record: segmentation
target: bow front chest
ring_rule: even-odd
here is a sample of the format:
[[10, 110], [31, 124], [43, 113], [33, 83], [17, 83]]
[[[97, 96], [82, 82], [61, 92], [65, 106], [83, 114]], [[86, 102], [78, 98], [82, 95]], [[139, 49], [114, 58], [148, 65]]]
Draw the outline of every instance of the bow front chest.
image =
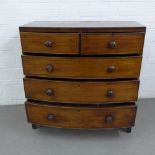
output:
[[145, 33], [146, 28], [142, 25], [135, 22], [112, 22], [105, 22], [33, 22], [19, 27], [22, 47], [22, 57], [23, 71], [25, 76], [24, 81], [24, 89], [27, 100], [25, 104], [28, 122], [32, 123], [32, 127], [36, 128], [39, 126], [50, 126], [64, 128], [93, 129], [105, 129], [116, 128], [125, 130], [127, 132], [131, 132], [131, 128], [134, 126], [137, 107], [135, 103], [138, 97], [139, 79]]

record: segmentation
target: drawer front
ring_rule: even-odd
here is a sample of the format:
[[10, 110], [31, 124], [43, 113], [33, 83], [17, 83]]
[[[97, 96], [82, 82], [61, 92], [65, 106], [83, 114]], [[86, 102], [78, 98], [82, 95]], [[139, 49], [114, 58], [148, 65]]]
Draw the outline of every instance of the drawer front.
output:
[[23, 52], [35, 53], [39, 53], [56, 54], [78, 54], [79, 52], [79, 37], [78, 33], [40, 33], [22, 32], [20, 33], [21, 37], [22, 48]]
[[82, 35], [82, 54], [87, 54], [85, 55], [91, 54], [89, 55], [104, 54], [141, 54], [143, 49], [144, 39], [144, 33], [106, 33], [86, 33]]
[[37, 104], [33, 102], [27, 102], [26, 104], [26, 108], [28, 121], [35, 124], [51, 126], [69, 128], [86, 128], [90, 129], [105, 128], [116, 128], [129, 127], [134, 126], [136, 111], [136, 105], [117, 106], [109, 107], [91, 108], [93, 107], [76, 107], [68, 106], [70, 107], [64, 106], [52, 106], [41, 104]]
[[82, 78], [100, 79], [125, 78], [135, 78], [139, 77], [141, 62], [141, 57], [132, 57], [112, 58], [94, 58], [90, 57], [86, 58], [85, 57], [81, 58], [75, 57], [53, 57], [33, 56], [22, 56], [23, 67], [24, 73], [27, 76], [37, 76], [41, 77], [58, 78]]
[[137, 100], [137, 97], [139, 85], [139, 81], [135, 80], [127, 81], [104, 82], [100, 82], [72, 81], [44, 80], [25, 78], [24, 81], [25, 93], [27, 98], [32, 99], [46, 101], [54, 102], [73, 103], [86, 104], [114, 102], [122, 102], [133, 101]]

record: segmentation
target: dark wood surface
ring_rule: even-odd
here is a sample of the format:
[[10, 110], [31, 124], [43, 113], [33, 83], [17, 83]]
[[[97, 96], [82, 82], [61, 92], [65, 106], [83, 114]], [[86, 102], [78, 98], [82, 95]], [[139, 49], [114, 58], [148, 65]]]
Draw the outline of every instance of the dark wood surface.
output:
[[[79, 54], [79, 34], [77, 33], [40, 33], [20, 32], [22, 47], [23, 52], [34, 53], [41, 53], [58, 54]], [[49, 42], [52, 44], [45, 44]]]
[[42, 100], [40, 101], [59, 102], [68, 103], [89, 104], [105, 103], [115, 102], [119, 102], [136, 101], [137, 99], [138, 94], [139, 82], [138, 80], [122, 81], [109, 81], [111, 82], [105, 81], [104, 82], [98, 81], [67, 81], [49, 80], [25, 78], [24, 81], [25, 94], [27, 98], [31, 99]]
[[141, 62], [141, 57], [134, 56], [128, 57], [107, 57], [103, 58], [99, 57], [98, 58], [94, 57], [55, 57], [37, 56], [33, 56], [24, 55], [22, 56], [23, 70], [25, 75], [28, 76], [48, 77], [49, 78], [64, 78], [85, 79], [103, 79], [124, 78], [137, 78], [139, 77]]
[[146, 28], [146, 27], [134, 21], [77, 21], [71, 22], [73, 21], [56, 22], [44, 21], [34, 21], [36, 22], [32, 22], [19, 27], [19, 30], [22, 32], [144, 32]]
[[131, 127], [134, 125], [136, 112], [136, 105], [119, 106], [107, 107], [98, 107], [94, 108], [86, 107], [75, 107], [69, 106], [71, 107], [65, 106], [51, 106], [43, 104], [37, 104], [34, 102], [27, 101], [26, 105], [27, 117], [28, 121], [34, 124], [44, 125], [51, 126], [69, 128], [93, 129], [102, 128], [114, 128]]
[[81, 53], [85, 55], [93, 55], [100, 54], [98, 55], [105, 54], [137, 54], [135, 53], [141, 54], [143, 50], [144, 38], [144, 33], [114, 33], [116, 34], [112, 33], [83, 33], [85, 34], [82, 34], [81, 44], [82, 42], [81, 49], [82, 47]]
[[26, 109], [28, 121], [32, 123], [34, 128], [37, 125], [42, 125], [68, 128], [91, 129], [114, 128], [125, 128], [129, 131], [131, 131], [131, 127], [134, 125], [137, 107], [134, 102], [138, 99], [139, 78], [146, 27], [136, 22], [132, 21], [127, 22], [125, 21], [87, 21], [83, 22], [32, 22], [19, 27], [21, 38], [22, 51], [24, 55], [22, 56], [23, 70], [25, 75], [24, 82], [25, 96], [29, 99], [26, 104]]

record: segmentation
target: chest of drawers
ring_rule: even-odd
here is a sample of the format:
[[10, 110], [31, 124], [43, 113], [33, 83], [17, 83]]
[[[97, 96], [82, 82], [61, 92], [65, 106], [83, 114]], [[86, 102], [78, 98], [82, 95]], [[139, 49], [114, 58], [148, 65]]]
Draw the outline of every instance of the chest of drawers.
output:
[[33, 22], [19, 27], [20, 32], [22, 49], [23, 52], [22, 57], [23, 71], [25, 76], [24, 81], [24, 89], [27, 100], [25, 104], [28, 122], [32, 123], [32, 127], [36, 128], [39, 126], [49, 126], [63, 128], [94, 129], [110, 129], [114, 128], [123, 129], [127, 132], [131, 132], [131, 128], [134, 126], [137, 107], [135, 103], [138, 97], [139, 79], [145, 33], [146, 28], [142, 25], [135, 22], [118, 22]]

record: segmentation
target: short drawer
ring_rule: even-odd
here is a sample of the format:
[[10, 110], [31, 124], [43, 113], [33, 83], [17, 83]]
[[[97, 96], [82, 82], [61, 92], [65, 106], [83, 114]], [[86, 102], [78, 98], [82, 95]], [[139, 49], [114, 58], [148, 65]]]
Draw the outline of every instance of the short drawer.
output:
[[137, 100], [138, 89], [139, 87], [139, 81], [137, 80], [123, 81], [95, 81], [74, 81], [76, 80], [70, 81], [50, 80], [41, 79], [25, 78], [24, 81], [25, 93], [27, 98], [30, 99], [46, 101], [53, 102], [74, 103], [84, 104], [103, 103], [108, 102], [106, 103], [115, 102], [122, 102], [133, 101]]
[[22, 58], [24, 74], [27, 76], [35, 76], [53, 78], [66, 78], [91, 79], [99, 79], [126, 78], [138, 78], [140, 73], [141, 59], [141, 57], [118, 57], [120, 58], [113, 57], [109, 58], [87, 57], [80, 58], [82, 57], [56, 57], [34, 56], [29, 56], [23, 55]]
[[78, 54], [79, 52], [79, 37], [78, 33], [42, 33], [24, 32], [20, 32], [22, 48], [23, 52], [34, 53], [60, 54]]
[[26, 104], [26, 109], [28, 121], [35, 124], [41, 125], [58, 127], [71, 128], [83, 128], [87, 129], [108, 128], [116, 128], [129, 127], [134, 126], [135, 120], [136, 110], [137, 108], [135, 104], [131, 105], [119, 106], [96, 107], [83, 107], [77, 106], [79, 107], [69, 106], [55, 106], [43, 104], [36, 104], [38, 103], [28, 101]]
[[82, 34], [82, 54], [87, 55], [91, 54], [94, 55], [99, 54], [97, 55], [104, 54], [141, 54], [143, 50], [144, 38], [144, 33], [84, 33], [86, 34]]

